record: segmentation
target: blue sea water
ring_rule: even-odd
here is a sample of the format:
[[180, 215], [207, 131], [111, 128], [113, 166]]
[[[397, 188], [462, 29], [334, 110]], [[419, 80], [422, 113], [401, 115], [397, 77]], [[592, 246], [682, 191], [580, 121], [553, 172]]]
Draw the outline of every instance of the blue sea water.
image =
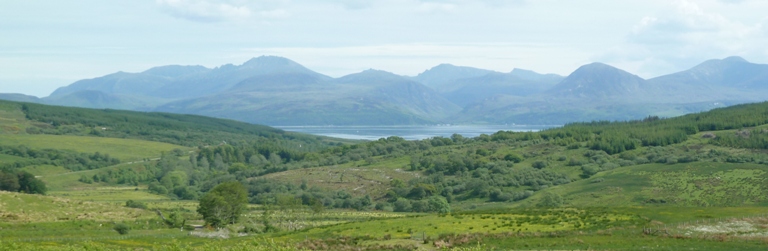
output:
[[482, 134], [486, 134], [490, 135], [499, 131], [538, 131], [556, 126], [538, 125], [436, 125], [432, 126], [275, 126], [284, 130], [338, 138], [364, 140], [375, 140], [392, 136], [398, 136], [408, 140], [417, 140], [439, 136], [444, 137], [449, 137], [454, 134], [459, 134], [465, 137], [476, 137]]

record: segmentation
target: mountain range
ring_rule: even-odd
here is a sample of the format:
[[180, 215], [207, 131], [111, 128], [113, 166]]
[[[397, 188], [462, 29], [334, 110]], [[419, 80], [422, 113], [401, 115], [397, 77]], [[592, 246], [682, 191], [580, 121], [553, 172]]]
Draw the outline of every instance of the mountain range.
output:
[[155, 67], [139, 73], [119, 72], [96, 78], [81, 80], [56, 90], [48, 97], [40, 98], [19, 94], [0, 94], [0, 99], [68, 106], [195, 114], [269, 125], [399, 125], [449, 123], [522, 124], [561, 124], [580, 121], [641, 119], [650, 115], [668, 117], [740, 103], [768, 100], [768, 65], [751, 63], [739, 57], [709, 60], [688, 70], [654, 78], [646, 79], [606, 64], [594, 63], [582, 66], [569, 75], [543, 74], [521, 69], [503, 72], [446, 64], [441, 64], [412, 77], [376, 70], [369, 70], [337, 78], [333, 78], [313, 71], [289, 59], [273, 56], [260, 56], [239, 65], [229, 64], [214, 68], [175, 65]]

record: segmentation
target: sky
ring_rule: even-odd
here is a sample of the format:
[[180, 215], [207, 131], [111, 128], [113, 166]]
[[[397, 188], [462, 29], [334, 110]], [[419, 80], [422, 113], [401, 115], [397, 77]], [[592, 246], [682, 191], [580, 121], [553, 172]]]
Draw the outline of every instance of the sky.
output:
[[160, 65], [202, 65], [210, 68], [226, 64], [241, 64], [251, 58], [266, 55], [286, 57], [322, 74], [338, 77], [368, 69], [376, 69], [412, 76], [443, 63], [508, 72], [515, 68], [567, 75], [582, 65], [594, 62], [603, 62], [646, 78], [654, 77], [687, 69], [709, 59], [739, 56], [756, 63], [768, 63], [768, 1], [758, 0], [411, 0], [86, 0], [57, 1], [40, 0], [0, 1], [0, 93], [20, 93], [42, 97], [61, 87], [82, 79], [93, 78], [120, 71], [139, 72]]

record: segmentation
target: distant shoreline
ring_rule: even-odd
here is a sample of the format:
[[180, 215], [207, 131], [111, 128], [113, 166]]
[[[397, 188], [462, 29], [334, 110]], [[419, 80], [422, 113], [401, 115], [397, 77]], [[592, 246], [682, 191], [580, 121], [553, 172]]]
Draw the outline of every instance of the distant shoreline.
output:
[[390, 125], [376, 126], [327, 126], [273, 126], [283, 130], [310, 134], [344, 139], [365, 140], [375, 140], [392, 136], [397, 136], [409, 140], [417, 140], [435, 137], [449, 137], [454, 134], [458, 134], [468, 138], [476, 137], [482, 134], [486, 134], [490, 135], [499, 131], [536, 131], [561, 126], [559, 125], [404, 125], [394, 126]]

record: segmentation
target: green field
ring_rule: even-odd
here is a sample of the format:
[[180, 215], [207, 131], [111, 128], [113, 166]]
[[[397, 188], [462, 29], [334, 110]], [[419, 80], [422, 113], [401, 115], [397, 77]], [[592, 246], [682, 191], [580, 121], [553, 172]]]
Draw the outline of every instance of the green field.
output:
[[688, 163], [686, 164], [650, 164], [617, 169], [601, 173], [588, 179], [575, 182], [552, 189], [551, 191], [563, 195], [568, 205], [579, 206], [601, 205], [606, 206], [639, 205], [655, 205], [666, 204], [685, 207], [696, 206], [708, 207], [713, 206], [748, 205], [757, 205], [764, 206], [768, 200], [768, 177], [766, 173], [768, 166], [752, 164], [720, 163]]
[[187, 148], [175, 145], [164, 143], [139, 140], [110, 138], [55, 135], [30, 135], [0, 134], [0, 143], [7, 145], [24, 145], [32, 148], [41, 149], [54, 149], [69, 150], [78, 152], [91, 154], [96, 152], [107, 153], [114, 157], [126, 162], [152, 158], [158, 158], [162, 152], [169, 152], [175, 148], [187, 149]]
[[12, 163], [23, 160], [24, 158], [16, 156], [3, 154], [0, 154], [0, 163]]

